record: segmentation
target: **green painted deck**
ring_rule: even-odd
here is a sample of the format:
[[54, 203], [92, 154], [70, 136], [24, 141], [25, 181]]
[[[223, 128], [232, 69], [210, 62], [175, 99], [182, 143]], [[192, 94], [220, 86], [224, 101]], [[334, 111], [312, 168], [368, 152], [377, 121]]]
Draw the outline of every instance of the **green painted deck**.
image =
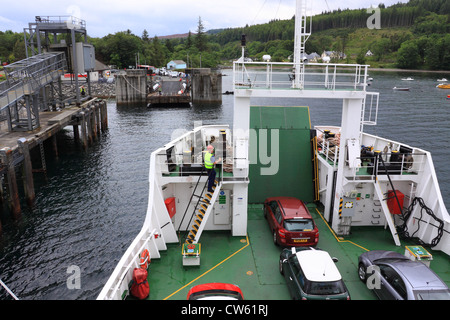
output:
[[[161, 258], [152, 260], [149, 268], [150, 300], [185, 300], [189, 289], [195, 285], [212, 282], [226, 282], [235, 284], [240, 286], [246, 300], [291, 300], [290, 295], [283, 276], [279, 273], [278, 268], [279, 255], [282, 249], [273, 244], [268, 224], [263, 215], [262, 205], [249, 205], [248, 214], [248, 237], [232, 237], [229, 231], [204, 231], [200, 240], [201, 246], [201, 257], [200, 266], [183, 267], [181, 252], [182, 248], [180, 244], [172, 244], [168, 246], [168, 251], [161, 251]], [[344, 239], [337, 238], [328, 226], [314, 204], [307, 204], [320, 231], [318, 247], [329, 252], [331, 256], [338, 258], [337, 266], [349, 290], [353, 300], [377, 300], [376, 296], [357, 277], [357, 260], [359, 255], [367, 250], [391, 250], [404, 254], [405, 246], [414, 244], [402, 241], [402, 247], [396, 247], [389, 231], [381, 227], [352, 227], [352, 234]], [[430, 251], [432, 255], [431, 268], [450, 286], [450, 260], [448, 256], [440, 252]]]

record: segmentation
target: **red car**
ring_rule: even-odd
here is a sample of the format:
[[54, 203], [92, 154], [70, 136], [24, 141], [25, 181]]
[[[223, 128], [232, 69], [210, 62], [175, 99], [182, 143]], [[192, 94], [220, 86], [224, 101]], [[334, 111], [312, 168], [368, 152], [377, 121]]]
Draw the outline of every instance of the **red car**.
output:
[[301, 246], [316, 246], [319, 239], [319, 231], [308, 209], [302, 200], [292, 197], [273, 197], [271, 198], [267, 198], [264, 203], [264, 215], [268, 221], [270, 227], [273, 234], [273, 239], [274, 243], [284, 247]]
[[207, 283], [194, 286], [189, 291], [187, 295], [187, 300], [243, 300], [243, 294], [240, 288], [234, 284], [222, 283]]

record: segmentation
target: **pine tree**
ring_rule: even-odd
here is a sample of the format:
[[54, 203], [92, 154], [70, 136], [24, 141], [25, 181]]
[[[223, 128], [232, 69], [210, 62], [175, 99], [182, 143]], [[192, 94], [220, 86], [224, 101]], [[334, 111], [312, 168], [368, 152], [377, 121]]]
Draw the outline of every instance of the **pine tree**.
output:
[[204, 31], [204, 27], [202, 23], [201, 17], [199, 17], [196, 39], [196, 45], [197, 49], [201, 52], [206, 50], [207, 45], [205, 32]]

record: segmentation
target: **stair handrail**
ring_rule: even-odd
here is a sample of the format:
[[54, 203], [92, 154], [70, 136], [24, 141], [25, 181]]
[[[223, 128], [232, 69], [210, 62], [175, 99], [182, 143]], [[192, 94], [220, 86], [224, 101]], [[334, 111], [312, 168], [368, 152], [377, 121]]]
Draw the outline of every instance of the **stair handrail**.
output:
[[[376, 160], [374, 166], [375, 164], [375, 179], [377, 178], [378, 168], [377, 164], [378, 160], [381, 160], [381, 163], [383, 167], [389, 182], [389, 184], [390, 184], [395, 197], [396, 201], [401, 213], [402, 219], [404, 219], [403, 210], [403, 209], [397, 196], [396, 190], [393, 184], [389, 174], [385, 163], [382, 157], [381, 153], [379, 153], [375, 159]], [[387, 200], [387, 198], [385, 199], [381, 199], [383, 200]]]
[[[198, 196], [197, 202], [194, 208], [193, 212], [190, 217], [189, 222], [188, 222], [185, 230], [184, 231], [189, 231], [189, 226], [191, 225], [193, 217], [195, 216], [195, 211], [196, 213], [199, 204], [202, 198], [204, 192], [209, 180], [210, 174], [211, 176], [212, 171], [211, 171], [208, 176], [208, 178], [203, 186], [203, 188], [200, 194], [200, 196]], [[189, 233], [190, 232], [186, 232], [185, 238], [184, 239], [182, 243], [183, 243], [187, 240]], [[195, 191], [196, 188], [195, 188], [193, 193], [191, 196], [191, 200], [194, 195]], [[198, 186], [199, 182], [199, 180], [197, 183]], [[188, 208], [189, 206], [189, 202], [187, 207]], [[181, 228], [181, 223], [180, 226]]]
[[[201, 178], [205, 168], [202, 164], [202, 168], [200, 173], [196, 184], [190, 198], [188, 202], [184, 213], [182, 219], [180, 223], [177, 231], [179, 232], [181, 228], [181, 226], [188, 210], [190, 204], [195, 194], [197, 187], [199, 184]], [[197, 201], [196, 208], [198, 204], [198, 202]]]

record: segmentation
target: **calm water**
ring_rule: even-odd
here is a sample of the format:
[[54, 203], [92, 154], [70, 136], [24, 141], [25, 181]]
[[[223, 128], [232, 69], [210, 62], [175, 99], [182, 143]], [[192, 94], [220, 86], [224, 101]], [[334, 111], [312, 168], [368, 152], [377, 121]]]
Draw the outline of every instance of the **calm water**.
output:
[[[1, 212], [3, 236], [0, 242], [0, 277], [20, 299], [95, 299], [123, 253], [141, 228], [147, 207], [149, 157], [151, 152], [171, 140], [172, 132], [178, 129], [192, 129], [195, 121], [201, 121], [205, 124], [232, 124], [233, 112], [233, 96], [224, 95], [222, 105], [201, 106], [195, 105], [190, 108], [175, 108], [117, 107], [113, 100], [108, 103], [109, 130], [86, 152], [80, 152], [80, 147], [74, 143], [71, 131], [59, 136], [59, 156], [58, 160], [47, 149], [47, 181], [42, 174], [35, 174], [36, 204], [32, 210], [23, 205], [22, 219], [18, 223], [13, 222], [6, 211]], [[436, 79], [449, 75], [439, 74], [376, 73], [370, 74], [375, 79], [369, 91], [380, 91], [380, 105], [377, 127], [366, 127], [365, 131], [431, 151], [445, 204], [450, 208], [450, 170], [447, 162], [450, 158], [450, 150], [447, 144], [450, 133], [450, 101], [445, 98], [450, 90], [435, 89]], [[325, 100], [321, 101], [307, 100], [301, 102], [255, 99], [254, 105], [309, 105], [312, 125], [340, 125], [341, 101]], [[72, 266], [78, 267], [81, 273], [81, 289], [67, 289], [67, 279], [73, 274], [67, 269]], [[223, 78], [223, 92], [231, 89], [231, 75]], [[411, 86], [411, 92], [393, 92], [392, 87]], [[0, 287], [0, 299], [11, 299], [6, 292]], [[406, 83], [400, 79], [407, 76], [415, 77], [416, 81]]]

